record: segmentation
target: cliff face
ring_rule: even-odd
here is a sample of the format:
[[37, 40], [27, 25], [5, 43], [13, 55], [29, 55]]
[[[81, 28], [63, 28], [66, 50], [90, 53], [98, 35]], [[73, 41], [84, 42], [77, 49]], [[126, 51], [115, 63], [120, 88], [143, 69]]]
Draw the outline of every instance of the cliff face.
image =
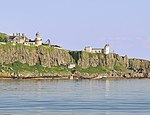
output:
[[0, 63], [12, 63], [16, 61], [18, 61], [22, 63], [26, 63], [30, 65], [30, 66], [34, 65], [39, 64], [46, 67], [57, 66], [62, 65], [66, 65], [74, 60], [74, 61], [79, 67], [86, 68], [90, 67], [103, 66], [108, 68], [113, 69], [118, 65], [125, 68], [143, 68], [149, 70], [150, 66], [150, 61], [137, 59], [128, 59], [127, 55], [123, 57], [113, 53], [107, 55], [103, 54], [97, 54], [89, 53], [82, 51], [74, 52], [76, 51], [67, 51], [62, 49], [50, 48], [46, 46], [38, 46], [40, 47], [32, 46], [26, 46], [21, 44], [11, 45], [13, 44], [8, 44], [4, 45], [0, 44]]
[[0, 45], [0, 63], [12, 63], [16, 61], [18, 61], [22, 63], [26, 63], [30, 65], [34, 65], [39, 64], [43, 66], [49, 67], [53, 66], [64, 65], [69, 63], [71, 58], [70, 54], [67, 51], [58, 49], [51, 48], [43, 46], [38, 47], [34, 46], [27, 46], [19, 44], [15, 45], [8, 44], [6, 45]]
[[81, 52], [72, 52], [71, 54], [74, 59], [75, 59], [77, 64], [83, 68], [87, 68], [91, 66], [93, 67], [100, 66], [98, 65], [102, 66], [107, 67], [111, 69], [114, 69], [119, 63], [119, 66], [127, 69], [129, 68], [133, 68], [138, 69], [140, 68], [150, 71], [150, 61], [146, 60], [138, 59], [130, 59], [126, 56], [120, 56], [117, 54], [111, 53], [107, 55], [103, 54], [98, 54], [88, 53], [83, 51]]
[[142, 68], [150, 70], [150, 61], [141, 59], [129, 59], [129, 66], [133, 68]]
[[73, 58], [75, 59], [77, 64], [83, 68], [87, 68], [91, 66], [94, 67], [99, 66], [97, 65], [104, 66], [110, 68], [114, 68], [115, 64], [118, 63], [122, 65], [123, 67], [127, 68], [129, 64], [128, 63], [128, 57], [126, 56], [122, 57], [117, 54], [107, 54], [109, 55], [101, 54], [96, 54], [84, 52], [80, 52], [76, 53], [78, 52], [74, 53], [76, 52], [72, 53]]

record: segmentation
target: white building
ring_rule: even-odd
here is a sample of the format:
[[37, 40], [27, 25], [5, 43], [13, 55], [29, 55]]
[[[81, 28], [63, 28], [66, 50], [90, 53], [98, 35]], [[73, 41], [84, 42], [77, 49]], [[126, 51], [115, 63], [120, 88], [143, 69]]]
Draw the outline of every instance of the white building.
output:
[[109, 51], [110, 47], [109, 44], [106, 44], [104, 48], [105, 49], [99, 48], [93, 48], [89, 46], [85, 47], [84, 51], [92, 53], [100, 53], [109, 54], [111, 52]]
[[35, 40], [32, 40], [28, 38], [23, 34], [17, 33], [15, 34], [14, 32], [12, 36], [9, 36], [9, 37], [8, 41], [11, 42], [15, 43], [13, 44], [18, 43], [26, 45], [36, 45], [37, 46], [42, 45], [42, 38], [40, 37], [40, 33], [38, 32], [37, 31]]
[[106, 44], [104, 48], [104, 54], [109, 54], [111, 52], [109, 51], [110, 47], [109, 44]]
[[92, 47], [90, 46], [86, 46], [84, 49], [84, 51], [88, 52], [92, 52]]
[[91, 54], [92, 53], [103, 53], [103, 49], [101, 48], [92, 48]]
[[35, 45], [38, 45], [36, 46], [41, 45], [42, 45], [42, 39], [39, 32], [37, 32], [36, 35], [35, 41]]
[[29, 41], [29, 37], [28, 39], [24, 34], [25, 33], [20, 34], [22, 33], [15, 33], [17, 34], [13, 33], [13, 35], [9, 36], [8, 40], [9, 42], [18, 43], [24, 44], [24, 43]]

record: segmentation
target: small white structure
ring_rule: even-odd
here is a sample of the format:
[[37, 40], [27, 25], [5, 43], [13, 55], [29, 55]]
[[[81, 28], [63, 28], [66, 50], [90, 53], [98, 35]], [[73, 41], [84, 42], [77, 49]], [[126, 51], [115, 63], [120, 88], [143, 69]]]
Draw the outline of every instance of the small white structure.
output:
[[37, 31], [35, 41], [35, 45], [40, 46], [38, 45], [42, 45], [42, 38], [40, 37], [40, 33], [38, 32]]
[[102, 53], [103, 51], [103, 49], [101, 48], [92, 48], [92, 51], [90, 52], [95, 53]]
[[109, 54], [110, 50], [109, 52], [110, 47], [109, 44], [106, 44], [104, 48], [104, 54]]
[[109, 51], [110, 47], [109, 44], [106, 44], [104, 48], [105, 49], [99, 48], [93, 48], [89, 46], [85, 47], [84, 51], [92, 53], [100, 53], [109, 54], [111, 52]]
[[92, 52], [92, 47], [90, 46], [86, 46], [84, 50], [87, 52]]
[[69, 69], [75, 68], [75, 64], [73, 63], [71, 63], [67, 65]]

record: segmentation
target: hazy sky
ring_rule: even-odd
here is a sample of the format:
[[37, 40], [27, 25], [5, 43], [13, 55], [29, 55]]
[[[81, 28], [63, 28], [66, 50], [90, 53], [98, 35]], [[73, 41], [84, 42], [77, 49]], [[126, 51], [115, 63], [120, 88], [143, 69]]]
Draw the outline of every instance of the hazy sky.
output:
[[107, 43], [109, 43], [111, 47], [111, 51], [115, 51], [117, 53], [121, 55], [126, 55], [126, 54], [130, 57], [142, 58], [150, 60], [150, 0], [1, 0], [0, 11], [1, 11], [0, 22], [0, 31], [6, 33], [11, 34], [15, 32], [25, 33], [29, 38], [35, 38], [35, 33], [39, 30], [44, 42], [47, 38], [51, 39], [52, 44], [57, 44], [61, 46], [66, 49], [77, 50], [82, 50], [86, 46], [99, 47], [103, 47]]

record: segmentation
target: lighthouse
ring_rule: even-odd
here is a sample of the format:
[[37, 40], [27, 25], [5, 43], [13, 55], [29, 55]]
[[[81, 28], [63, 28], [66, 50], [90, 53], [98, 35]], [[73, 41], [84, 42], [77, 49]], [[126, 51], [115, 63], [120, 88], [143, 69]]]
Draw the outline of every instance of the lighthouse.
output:
[[110, 52], [110, 50], [109, 52], [110, 48], [109, 44], [106, 44], [104, 48], [104, 54], [109, 54]]
[[35, 44], [39, 46], [40, 45], [42, 45], [42, 39], [39, 32], [36, 33]]

